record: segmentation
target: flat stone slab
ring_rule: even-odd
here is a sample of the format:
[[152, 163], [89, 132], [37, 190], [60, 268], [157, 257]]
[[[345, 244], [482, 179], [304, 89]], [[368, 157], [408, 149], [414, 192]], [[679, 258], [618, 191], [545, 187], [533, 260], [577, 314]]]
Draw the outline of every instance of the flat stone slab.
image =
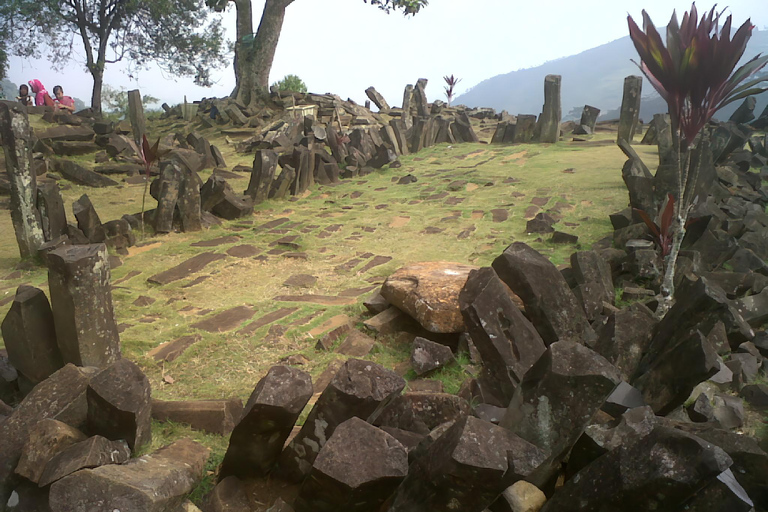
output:
[[251, 245], [245, 244], [232, 247], [226, 251], [229, 256], [240, 258], [247, 258], [255, 256], [260, 252], [257, 248]]
[[507, 220], [509, 216], [509, 211], [502, 209], [491, 209], [492, 219], [494, 223], [502, 222]]
[[197, 255], [168, 270], [157, 274], [147, 279], [148, 282], [160, 285], [165, 285], [178, 280], [189, 276], [201, 270], [209, 264], [227, 257], [223, 254], [219, 254], [210, 252], [206, 252]]
[[347, 289], [339, 293], [339, 296], [350, 297], [358, 297], [369, 292], [378, 286], [367, 286], [365, 287], [353, 288]]
[[160, 345], [151, 350], [146, 354], [159, 362], [171, 362], [177, 358], [187, 349], [192, 345], [202, 339], [200, 335], [188, 335]]
[[531, 203], [537, 206], [542, 207], [546, 205], [549, 202], [550, 198], [548, 197], [534, 197], [531, 201]]
[[271, 312], [261, 317], [255, 321], [249, 324], [239, 331], [237, 332], [240, 334], [248, 334], [253, 332], [266, 325], [288, 316], [298, 310], [298, 308], [281, 308]]
[[216, 333], [226, 332], [231, 330], [238, 326], [243, 322], [253, 317], [255, 311], [249, 307], [245, 306], [237, 306], [217, 314], [202, 321], [191, 325], [191, 327], [207, 331], [207, 332]]
[[156, 299], [150, 297], [144, 296], [139, 296], [133, 303], [134, 306], [143, 307], [149, 306], [155, 302], [156, 302]]
[[350, 305], [356, 303], [356, 298], [352, 297], [329, 296], [321, 295], [308, 294], [306, 295], [282, 295], [274, 297], [273, 300], [283, 302], [299, 302], [312, 303], [330, 306], [343, 305]]
[[265, 231], [273, 229], [291, 220], [286, 217], [284, 218], [278, 218], [271, 221], [265, 223], [255, 228], [254, 227], [254, 231], [260, 231], [264, 230]]
[[283, 286], [295, 288], [310, 288], [316, 284], [318, 277], [306, 274], [298, 274], [296, 275], [290, 276], [287, 280], [283, 282]]
[[389, 256], [379, 256], [377, 255], [365, 265], [361, 268], [359, 272], [363, 273], [367, 272], [373, 268], [387, 263], [393, 259]]

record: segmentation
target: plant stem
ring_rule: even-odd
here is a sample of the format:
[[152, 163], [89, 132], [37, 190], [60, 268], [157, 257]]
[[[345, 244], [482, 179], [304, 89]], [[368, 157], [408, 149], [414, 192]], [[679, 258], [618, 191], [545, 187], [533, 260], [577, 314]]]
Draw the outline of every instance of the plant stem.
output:
[[144, 219], [145, 215], [144, 216], [145, 208], [145, 201], [149, 183], [149, 178], [148, 173], [145, 179], [145, 185], [142, 197], [141, 216], [141, 236], [143, 241], [145, 237]]

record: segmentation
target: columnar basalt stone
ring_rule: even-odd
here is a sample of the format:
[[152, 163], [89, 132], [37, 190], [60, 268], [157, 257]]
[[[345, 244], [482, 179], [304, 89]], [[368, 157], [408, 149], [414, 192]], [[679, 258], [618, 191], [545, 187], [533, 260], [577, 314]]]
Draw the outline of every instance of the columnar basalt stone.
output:
[[379, 133], [385, 144], [389, 145], [395, 153], [397, 155], [401, 155], [402, 151], [400, 147], [399, 141], [396, 135], [392, 126], [388, 124], [381, 127]]
[[189, 493], [201, 480], [209, 453], [209, 449], [189, 439], [183, 439], [156, 451], [120, 465], [111, 464], [92, 469], [81, 470], [54, 483], [50, 491], [51, 512], [88, 512], [93, 510], [161, 512], [179, 509]]
[[456, 142], [465, 142], [476, 143], [480, 141], [473, 129], [469, 118], [466, 112], [461, 112], [456, 115], [454, 122], [450, 126]]
[[97, 173], [90, 170], [72, 160], [64, 159], [52, 159], [53, 168], [65, 178], [71, 181], [81, 185], [98, 188], [117, 186], [119, 184], [110, 178]]
[[603, 258], [594, 251], [580, 251], [572, 254], [570, 259], [574, 278], [577, 284], [573, 290], [576, 297], [580, 300], [589, 321], [594, 321], [602, 312], [604, 302], [613, 305], [615, 298], [615, 294], [610, 266]]
[[381, 94], [372, 86], [365, 90], [366, 94], [382, 113], [387, 113], [390, 109], [389, 105]]
[[594, 416], [622, 379], [615, 368], [601, 356], [580, 344], [568, 341], [560, 341], [550, 345], [548, 349], [525, 375], [522, 382], [516, 389], [514, 395], [500, 424], [547, 453], [547, 460], [527, 480], [542, 488], [556, 475], [560, 465]]
[[37, 191], [37, 207], [40, 213], [43, 231], [46, 240], [50, 241], [58, 238], [66, 233], [67, 219], [63, 201], [60, 192], [58, 184], [52, 181], [39, 184]]
[[436, 133], [434, 142], [435, 144], [448, 143], [452, 144], [457, 142], [456, 141], [451, 130], [452, 119], [446, 118], [442, 116], [437, 116], [434, 120], [436, 128]]
[[255, 204], [261, 203], [267, 199], [271, 185], [275, 178], [275, 174], [277, 169], [278, 156], [275, 151], [265, 149], [257, 151], [254, 159], [252, 171], [248, 187], [244, 193], [253, 198]]
[[77, 221], [78, 227], [85, 235], [92, 244], [98, 244], [106, 241], [106, 232], [96, 211], [86, 193], [73, 203], [73, 213]]
[[427, 510], [434, 512], [447, 512], [459, 510], [466, 512], [481, 512], [491, 504], [505, 489], [518, 480], [527, 479], [545, 458], [545, 453], [508, 430], [485, 421], [470, 416], [454, 423], [446, 432], [436, 439], [426, 451], [411, 464], [408, 475], [395, 492], [388, 512], [419, 512]]
[[295, 146], [292, 155], [292, 164], [297, 173], [291, 186], [291, 195], [301, 195], [314, 184], [313, 171], [310, 167], [310, 153], [308, 149], [301, 146]]
[[192, 429], [220, 435], [225, 435], [229, 434], [241, 417], [243, 407], [241, 399], [214, 400], [167, 401], [152, 399], [152, 418], [161, 421], [169, 421], [189, 424]]
[[112, 440], [124, 439], [134, 452], [151, 440], [151, 388], [147, 378], [136, 364], [126, 359], [120, 359], [91, 379], [87, 392], [88, 410], [88, 432], [100, 435]]
[[632, 385], [642, 392], [645, 402], [652, 407], [657, 414], [665, 415], [682, 405], [689, 397], [695, 386], [716, 374], [719, 370], [718, 357], [714, 347], [699, 330], [677, 342], [663, 353], [644, 374], [632, 381]]
[[272, 470], [295, 423], [304, 407], [312, 395], [312, 383], [309, 375], [297, 369], [285, 366], [274, 366], [259, 382], [251, 395], [240, 419], [231, 434], [228, 448], [219, 473], [220, 479], [232, 475], [239, 478], [264, 477]]
[[494, 260], [492, 266], [498, 275], [525, 304], [526, 313], [547, 345], [559, 340], [569, 340], [581, 343], [591, 344], [596, 340], [596, 336], [588, 322], [584, 311], [571, 291], [562, 275], [548, 259], [524, 243], [517, 241], [506, 248], [502, 254]]
[[394, 398], [390, 403], [385, 406], [373, 421], [374, 426], [395, 428], [423, 435], [426, 435], [442, 424], [459, 420], [470, 413], [470, 407], [468, 402], [459, 396], [445, 393], [419, 392], [408, 392]]
[[424, 86], [418, 82], [413, 91], [413, 99], [416, 108], [416, 112], [419, 117], [430, 117], [431, 113], [430, 112], [427, 98]]
[[53, 315], [47, 298], [42, 290], [29, 286], [23, 285], [18, 288], [10, 309], [0, 326], [10, 362], [31, 386], [37, 385], [65, 365], [57, 342]]
[[179, 193], [181, 174], [180, 168], [174, 163], [168, 163], [163, 168], [159, 179], [160, 183], [158, 194], [158, 204], [154, 216], [155, 231], [159, 233], [168, 233], [173, 231], [173, 224]]
[[424, 137], [428, 121], [429, 118], [419, 117], [413, 118], [413, 125], [408, 131], [407, 135], [409, 140], [408, 145], [410, 153], [417, 153], [424, 148]]
[[585, 105], [583, 109], [579, 124], [573, 131], [574, 134], [590, 134], [594, 133], [596, 122], [601, 110], [589, 105]]
[[122, 440], [116, 441], [111, 441], [99, 435], [97, 435], [76, 443], [63, 449], [49, 460], [38, 482], [40, 487], [45, 487], [81, 469], [98, 467], [108, 464], [122, 464], [130, 458], [131, 452], [126, 442]]
[[417, 337], [412, 344], [411, 357], [410, 356], [411, 366], [418, 376], [424, 375], [429, 372], [445, 366], [454, 360], [453, 352], [450, 347], [429, 340], [421, 337]]
[[540, 335], [510, 298], [505, 286], [492, 268], [485, 267], [471, 272], [459, 296], [459, 303], [465, 325], [495, 386], [494, 393], [507, 404], [511, 399], [515, 388], [529, 369], [545, 351], [546, 347]]
[[633, 444], [618, 447], [597, 460], [566, 482], [542, 508], [542, 512], [568, 512], [600, 510], [619, 510], [629, 512], [655, 510], [680, 510], [683, 504], [705, 485], [729, 467], [733, 461], [723, 450], [689, 434], [666, 427], [660, 426]]
[[24, 445], [15, 473], [27, 479], [36, 484], [39, 482], [48, 462], [61, 451], [74, 444], [85, 440], [86, 436], [77, 429], [57, 420], [49, 418], [40, 421], [31, 428], [27, 441]]
[[142, 143], [144, 134], [146, 133], [146, 123], [140, 91], [137, 89], [128, 91], [128, 113], [131, 124], [133, 137], [134, 141], [138, 144]]
[[78, 429], [85, 426], [87, 409], [86, 392], [89, 380], [93, 374], [93, 369], [81, 368], [68, 364], [33, 389], [7, 419], [0, 423], [0, 512], [4, 509], [16, 481], [13, 474], [32, 429], [36, 424], [48, 418], [56, 419]]
[[38, 249], [45, 241], [39, 211], [36, 205], [37, 199], [37, 191], [36, 178], [32, 170], [31, 135], [26, 109], [19, 102], [0, 101], [0, 138], [5, 156], [5, 166], [11, 189], [11, 218], [21, 258], [36, 257]]
[[525, 143], [529, 142], [533, 139], [536, 123], [536, 115], [518, 114], [513, 134], [513, 143]]
[[640, 406], [628, 410], [615, 420], [608, 423], [597, 421], [589, 425], [574, 446], [569, 456], [566, 471], [566, 479], [570, 478], [585, 467], [601, 456], [623, 445], [632, 444], [648, 434], [661, 423], [661, 419], [657, 418], [650, 406]]
[[536, 127], [539, 142], [546, 143], [554, 143], [559, 140], [561, 115], [561, 99], [560, 95], [561, 79], [561, 75], [546, 75], [544, 85], [544, 105]]
[[637, 369], [643, 355], [650, 343], [653, 335], [653, 330], [658, 321], [651, 310], [641, 303], [635, 303], [626, 308], [622, 309], [610, 315], [605, 325], [601, 330], [594, 348], [598, 352], [617, 368], [625, 381], [629, 381]]
[[272, 184], [269, 194], [269, 199], [280, 199], [286, 197], [289, 191], [291, 184], [295, 181], [296, 171], [292, 166], [287, 165], [282, 168], [282, 170]]
[[399, 119], [392, 119], [389, 124], [392, 129], [397, 140], [398, 146], [400, 150], [400, 154], [405, 155], [409, 155], [409, 149], [407, 135], [407, 129], [405, 124], [403, 120]]
[[624, 140], [631, 144], [637, 129], [639, 117], [642, 87], [642, 77], [631, 75], [625, 78], [624, 85], [618, 132], [618, 140]]
[[338, 426], [330, 438], [320, 451], [307, 478], [302, 485], [293, 508], [298, 512], [333, 512], [338, 511], [361, 512], [377, 510], [394, 491], [408, 472], [408, 455], [405, 447], [392, 436], [357, 417], [348, 420]]
[[107, 252], [104, 244], [65, 246], [50, 252], [48, 258], [49, 265], [48, 278], [51, 301], [58, 343], [64, 362], [87, 366], [105, 367], [120, 358], [120, 342], [113, 309], [110, 282], [110, 271]]
[[281, 454], [277, 469], [278, 475], [290, 481], [298, 482], [308, 474], [317, 455], [338, 425], [353, 417], [358, 417], [366, 420], [404, 389], [405, 381], [395, 373], [375, 363], [351, 358], [340, 369], [318, 399], [301, 429], [296, 436]]
[[414, 93], [414, 88], [412, 84], [409, 84], [405, 86], [402, 105], [402, 114], [401, 119], [404, 124], [406, 130], [410, 129], [413, 123], [411, 113], [411, 107], [413, 99]]
[[705, 487], [697, 492], [685, 505], [685, 511], [706, 512], [717, 512], [726, 510], [730, 512], [750, 512], [755, 510], [754, 504], [751, 498], [736, 479], [731, 469], [728, 469], [709, 482]]
[[182, 167], [178, 193], [177, 208], [181, 223], [181, 227], [184, 232], [193, 232], [202, 230], [201, 187], [201, 181], [197, 173], [185, 167]]
[[233, 193], [231, 188], [224, 178], [213, 173], [200, 189], [201, 207], [201, 211], [206, 212], [212, 211], [215, 207], [217, 205], [224, 200], [225, 196]]

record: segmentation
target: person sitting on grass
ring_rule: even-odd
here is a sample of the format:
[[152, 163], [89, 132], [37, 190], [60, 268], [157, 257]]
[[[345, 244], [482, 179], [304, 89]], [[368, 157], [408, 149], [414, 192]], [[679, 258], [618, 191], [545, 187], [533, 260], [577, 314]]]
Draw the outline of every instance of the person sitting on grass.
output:
[[32, 98], [29, 94], [29, 88], [26, 84], [22, 84], [19, 88], [19, 95], [15, 99], [21, 103], [25, 106], [32, 106], [33, 102]]
[[65, 110], [71, 113], [75, 111], [75, 106], [73, 98], [69, 96], [65, 96], [63, 93], [63, 89], [60, 85], [56, 85], [53, 89], [54, 95], [55, 96], [54, 103], [56, 110]]
[[35, 95], [35, 106], [43, 106], [48, 105], [53, 106], [53, 102], [48, 93], [41, 82], [37, 79], [33, 79], [28, 82], [30, 87], [32, 91]]

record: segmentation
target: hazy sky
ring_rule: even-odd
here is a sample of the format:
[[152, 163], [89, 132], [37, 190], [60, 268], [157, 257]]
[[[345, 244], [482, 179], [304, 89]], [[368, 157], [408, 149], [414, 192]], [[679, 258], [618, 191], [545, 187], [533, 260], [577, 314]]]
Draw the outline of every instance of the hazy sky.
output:
[[[363, 90], [372, 85], [394, 106], [402, 103], [403, 87], [421, 77], [429, 78], [427, 93], [430, 100], [443, 99], [443, 76], [453, 74], [462, 79], [456, 90], [461, 93], [487, 78], [581, 52], [627, 35], [626, 17], [629, 12], [641, 24], [641, 9], [645, 7], [657, 26], [665, 25], [676, 8], [680, 17], [691, 3], [654, 0], [631, 2], [611, 0], [584, 0], [573, 2], [547, 0], [527, 1], [505, 0], [432, 0], [418, 16], [406, 18], [396, 13], [388, 15], [360, 0], [297, 0], [288, 8], [270, 79], [272, 83], [287, 74], [296, 74], [302, 78], [312, 93], [331, 92], [362, 103], [366, 98]], [[194, 86], [191, 80], [170, 77], [157, 70], [141, 71], [136, 79], [130, 79], [121, 64], [108, 65], [104, 83], [138, 89], [173, 105], [182, 101], [185, 93], [189, 101], [207, 97], [228, 95], [235, 84], [231, 63], [212, 74], [217, 83], [211, 89]], [[62, 71], [54, 71], [47, 60], [32, 61], [11, 58], [8, 78], [16, 84], [39, 78], [50, 92], [55, 84], [62, 85], [66, 93], [90, 103], [92, 80], [83, 65], [84, 59], [69, 62]], [[759, 30], [768, 30], [768, 11], [763, 0], [732, 0], [727, 4], [737, 26], [749, 17]], [[235, 12], [232, 3], [222, 17], [230, 39], [234, 38]], [[264, 1], [253, 0], [254, 26], [258, 25]], [[700, 2], [696, 6], [701, 10], [712, 8], [712, 4]], [[76, 48], [83, 44], [75, 39]]]

